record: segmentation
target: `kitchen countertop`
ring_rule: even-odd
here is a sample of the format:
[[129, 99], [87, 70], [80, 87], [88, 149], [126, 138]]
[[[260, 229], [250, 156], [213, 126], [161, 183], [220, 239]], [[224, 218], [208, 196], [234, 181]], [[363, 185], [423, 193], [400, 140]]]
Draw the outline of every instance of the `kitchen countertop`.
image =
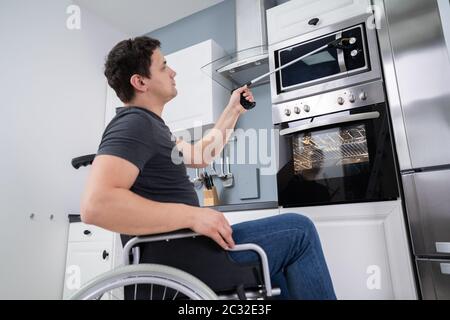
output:
[[[254, 210], [274, 209], [278, 208], [278, 204], [275, 200], [271, 202], [260, 202], [250, 203], [236, 204], [217, 206], [211, 207], [207, 207], [221, 212], [247, 211]], [[69, 223], [81, 222], [80, 214], [69, 214]]]
[[272, 209], [278, 208], [278, 202], [274, 201], [270, 202], [260, 202], [250, 203], [236, 204], [217, 206], [211, 207], [207, 207], [221, 212], [247, 211], [253, 210], [257, 210]]

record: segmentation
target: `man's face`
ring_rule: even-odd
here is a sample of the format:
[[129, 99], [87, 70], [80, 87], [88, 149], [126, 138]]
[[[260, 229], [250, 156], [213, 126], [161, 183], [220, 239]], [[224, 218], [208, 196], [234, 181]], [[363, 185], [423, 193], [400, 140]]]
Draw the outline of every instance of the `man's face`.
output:
[[156, 49], [152, 55], [152, 63], [150, 69], [151, 74], [151, 78], [147, 81], [149, 88], [149, 94], [157, 97], [166, 103], [174, 98], [177, 94], [176, 85], [175, 80], [176, 72], [169, 67], [165, 59], [160, 50], [161, 49]]

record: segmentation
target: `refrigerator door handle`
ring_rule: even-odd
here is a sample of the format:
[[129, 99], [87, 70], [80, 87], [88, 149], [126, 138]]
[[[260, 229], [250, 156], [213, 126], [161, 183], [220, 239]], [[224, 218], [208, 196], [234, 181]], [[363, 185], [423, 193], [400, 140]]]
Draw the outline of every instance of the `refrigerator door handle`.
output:
[[446, 275], [450, 275], [450, 263], [442, 263], [440, 264], [441, 272], [442, 274]]
[[439, 253], [450, 253], [450, 243], [448, 242], [436, 242], [436, 252]]

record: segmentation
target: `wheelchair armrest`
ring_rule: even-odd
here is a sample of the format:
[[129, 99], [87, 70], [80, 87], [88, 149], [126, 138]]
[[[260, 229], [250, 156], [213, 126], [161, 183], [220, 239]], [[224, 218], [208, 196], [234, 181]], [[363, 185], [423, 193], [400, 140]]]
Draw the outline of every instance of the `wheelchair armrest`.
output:
[[[179, 239], [201, 236], [200, 234], [194, 232], [189, 229], [184, 229], [173, 232], [144, 236], [135, 237], [128, 241], [124, 247], [123, 258], [124, 265], [129, 265], [130, 263], [129, 259], [131, 250], [138, 244]], [[267, 297], [268, 296], [280, 295], [279, 289], [272, 288], [270, 277], [270, 273], [267, 255], [263, 249], [258, 245], [249, 243], [250, 244], [243, 244], [237, 245], [232, 249], [228, 249], [227, 251], [237, 252], [242, 251], [253, 251], [257, 253], [261, 260], [261, 264], [265, 288]]]
[[189, 229], [184, 229], [182, 230], [178, 230], [174, 232], [164, 233], [146, 236], [141, 236], [135, 237], [129, 240], [126, 244], [123, 249], [123, 262], [125, 266], [130, 264], [129, 260], [129, 256], [132, 248], [138, 244], [145, 243], [161, 241], [168, 241], [170, 240], [186, 238], [200, 236], [200, 235], [194, 232]]

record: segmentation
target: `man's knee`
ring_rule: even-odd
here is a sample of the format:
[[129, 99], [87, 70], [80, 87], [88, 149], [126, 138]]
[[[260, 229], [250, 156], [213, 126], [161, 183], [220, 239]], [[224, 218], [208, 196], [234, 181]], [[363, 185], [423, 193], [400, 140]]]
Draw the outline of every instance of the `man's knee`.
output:
[[312, 220], [305, 216], [300, 214], [291, 213], [287, 213], [282, 215], [281, 216], [284, 221], [290, 228], [294, 228], [300, 230], [298, 231], [306, 233], [309, 237], [313, 236], [315, 237], [317, 233], [315, 226]]

